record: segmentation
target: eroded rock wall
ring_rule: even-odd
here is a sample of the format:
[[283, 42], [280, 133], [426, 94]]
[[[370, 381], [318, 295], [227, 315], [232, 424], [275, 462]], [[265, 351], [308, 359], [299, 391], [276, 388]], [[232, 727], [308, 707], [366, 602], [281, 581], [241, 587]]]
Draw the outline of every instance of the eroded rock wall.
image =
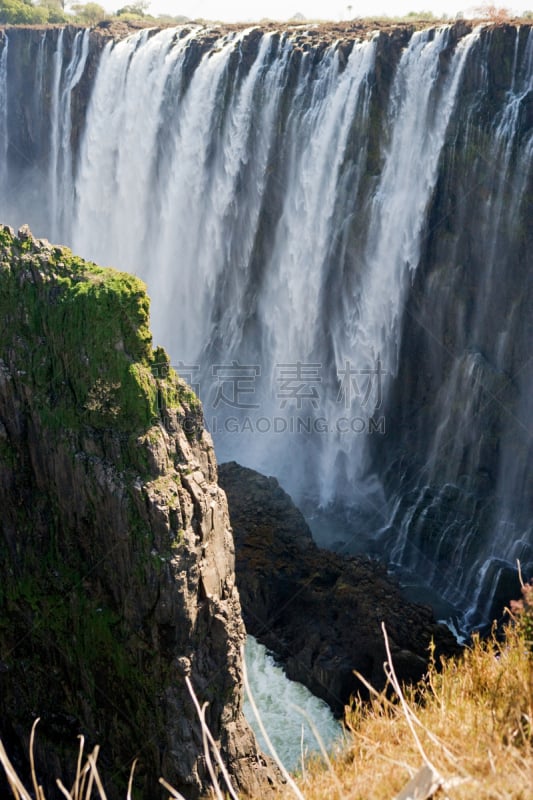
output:
[[109, 797], [123, 797], [132, 759], [140, 759], [135, 784], [145, 800], [160, 797], [159, 776], [163, 776], [187, 798], [199, 797], [207, 783], [199, 722], [183, 678], [189, 675], [201, 703], [208, 701], [207, 720], [240, 790], [264, 796], [274, 776], [259, 753], [241, 710], [241, 648], [244, 632], [234, 577], [234, 553], [225, 496], [217, 484], [217, 470], [210, 437], [204, 430], [199, 402], [169, 368], [164, 351], [152, 350], [145, 285], [134, 277], [89, 265], [66, 250], [33, 240], [27, 228], [16, 237], [8, 228], [0, 229], [0, 509], [0, 736], [17, 765], [23, 769], [33, 719], [41, 717], [36, 736], [37, 771], [49, 797], [54, 797], [56, 776], [69, 785], [80, 733], [90, 746], [101, 744], [100, 764]]

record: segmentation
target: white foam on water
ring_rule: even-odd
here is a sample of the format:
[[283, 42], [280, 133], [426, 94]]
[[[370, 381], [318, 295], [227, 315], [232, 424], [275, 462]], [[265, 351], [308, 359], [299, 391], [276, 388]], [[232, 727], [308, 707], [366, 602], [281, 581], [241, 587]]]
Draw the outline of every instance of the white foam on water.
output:
[[[280, 666], [276, 664], [272, 655], [253, 637], [248, 635], [245, 648], [245, 656], [251, 691], [266, 731], [277, 753], [287, 770], [292, 771], [301, 771], [302, 759], [320, 750], [319, 745], [305, 716], [298, 712], [297, 708], [301, 709], [312, 721], [329, 754], [344, 741], [343, 728], [333, 715], [328, 705], [322, 700], [316, 697], [302, 684], [289, 680]], [[260, 731], [250, 704], [245, 697], [244, 713], [255, 733], [262, 750], [268, 755], [269, 751]]]

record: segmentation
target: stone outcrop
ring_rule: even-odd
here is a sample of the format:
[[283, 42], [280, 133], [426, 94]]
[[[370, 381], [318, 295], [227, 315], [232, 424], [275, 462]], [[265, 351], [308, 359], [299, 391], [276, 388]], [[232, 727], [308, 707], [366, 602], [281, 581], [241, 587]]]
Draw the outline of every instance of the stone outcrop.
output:
[[0, 228], [0, 575], [0, 736], [16, 766], [24, 772], [30, 727], [37, 716], [41, 718], [36, 737], [37, 773], [49, 799], [57, 795], [56, 776], [69, 785], [80, 733], [89, 745], [101, 744], [100, 767], [110, 798], [123, 797], [132, 759], [140, 759], [135, 782], [137, 797], [153, 800], [163, 793], [157, 781], [161, 775], [187, 798], [200, 797], [208, 785], [199, 722], [183, 678], [189, 676], [201, 703], [208, 701], [207, 720], [237, 786], [243, 793], [266, 797], [278, 776], [260, 753], [242, 714], [241, 651], [244, 634], [234, 576], [234, 552], [224, 493], [218, 488], [215, 458], [198, 401], [171, 369], [163, 349], [152, 350], [145, 285], [137, 278], [83, 262], [67, 250], [34, 240], [26, 227], [16, 238], [10, 228]]
[[315, 694], [323, 698], [338, 715], [354, 693], [367, 693], [352, 671], [357, 670], [379, 690], [385, 686], [384, 663], [386, 656], [381, 624], [385, 623], [390, 641], [395, 669], [401, 681], [417, 681], [426, 671], [431, 640], [435, 642], [435, 656], [457, 654], [460, 649], [452, 635], [445, 626], [436, 623], [428, 607], [407, 602], [381, 565], [368, 559], [344, 556], [316, 547], [304, 518], [275, 480], [231, 462], [219, 466], [219, 482], [227, 494], [236, 551], [236, 576], [247, 630], [276, 653], [290, 678], [302, 682]]

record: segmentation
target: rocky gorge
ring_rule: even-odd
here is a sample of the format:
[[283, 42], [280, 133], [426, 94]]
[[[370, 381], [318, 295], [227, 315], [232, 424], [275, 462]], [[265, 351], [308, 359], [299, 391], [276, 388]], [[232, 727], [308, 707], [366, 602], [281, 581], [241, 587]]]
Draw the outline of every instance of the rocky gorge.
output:
[[382, 565], [366, 558], [345, 556], [316, 547], [305, 519], [276, 481], [232, 462], [219, 465], [219, 481], [228, 498], [236, 551], [236, 575], [246, 629], [275, 653], [291, 679], [303, 683], [316, 695], [324, 699], [338, 716], [342, 715], [352, 696], [367, 696], [367, 690], [353, 672], [357, 671], [379, 691], [385, 687], [386, 677], [383, 665], [387, 658], [381, 624], [385, 622], [396, 672], [401, 682], [416, 683], [427, 670], [431, 646], [436, 660], [458, 654], [461, 650], [447, 626], [436, 624], [431, 608], [407, 602]]
[[[191, 679], [236, 785], [244, 795], [264, 796], [280, 782], [278, 772], [259, 751], [242, 714], [241, 648], [245, 626], [278, 655], [289, 675], [303, 682], [340, 714], [351, 693], [364, 691], [352, 670], [383, 687], [383, 620], [401, 679], [412, 680], [425, 673], [432, 639], [438, 654], [458, 651], [453, 639], [426, 608], [405, 602], [388, 569], [425, 589], [425, 597], [444, 602], [464, 633], [489, 624], [519, 592], [517, 558], [527, 580], [533, 570], [530, 325], [533, 177], [533, 29], [530, 23], [482, 24], [461, 21], [444, 25], [188, 25], [131, 31], [128, 26], [3, 28], [0, 32], [0, 219], [21, 230], [0, 230], [0, 509], [0, 734], [16, 764], [25, 770], [30, 723], [39, 715], [37, 762], [51, 792], [58, 774], [68, 780], [80, 733], [102, 746], [101, 765], [113, 800], [122, 794], [132, 760], [140, 756], [136, 789], [145, 800], [158, 796], [160, 774], [192, 800], [202, 795], [208, 782], [199, 723], [183, 679]], [[304, 519], [284, 490], [307, 512], [330, 518], [321, 542], [331, 548], [370, 553], [383, 564], [316, 548]], [[151, 347], [148, 291], [155, 337], [166, 349]], [[84, 258], [134, 273], [103, 270]], [[211, 432], [221, 466], [219, 488]]]
[[[0, 737], [21, 773], [26, 773], [30, 725], [39, 717], [35, 749], [37, 771], [48, 797], [54, 797], [55, 778], [71, 782], [79, 735], [102, 748], [100, 766], [110, 798], [121, 796], [133, 758], [139, 759], [134, 787], [141, 797], [159, 797], [158, 778], [162, 775], [187, 798], [202, 797], [208, 784], [199, 721], [184, 680], [188, 676], [201, 702], [208, 701], [207, 721], [235, 783], [243, 796], [266, 797], [281, 783], [277, 769], [259, 750], [242, 712], [241, 649], [244, 635], [239, 594], [247, 629], [276, 653], [290, 677], [305, 684], [340, 716], [351, 695], [363, 690], [354, 669], [380, 689], [384, 686], [382, 621], [386, 622], [399, 679], [416, 681], [426, 670], [432, 639], [438, 656], [459, 651], [454, 639], [444, 627], [435, 624], [430, 609], [407, 603], [379, 565], [318, 549], [300, 512], [275, 480], [234, 464], [221, 464], [219, 489], [216, 460], [198, 400], [170, 367], [164, 350], [152, 347], [145, 287], [136, 277], [88, 264], [65, 249], [34, 238], [26, 226], [17, 235], [5, 226], [0, 231], [1, 376], [0, 387], [0, 505], [2, 509], [0, 547]], [[237, 551], [235, 575], [233, 533]]]

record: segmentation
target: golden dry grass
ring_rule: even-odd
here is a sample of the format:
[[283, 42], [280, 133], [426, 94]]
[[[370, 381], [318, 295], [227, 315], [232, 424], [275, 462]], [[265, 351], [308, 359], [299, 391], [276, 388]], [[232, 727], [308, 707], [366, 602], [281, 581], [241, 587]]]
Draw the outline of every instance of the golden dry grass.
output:
[[[352, 739], [345, 751], [332, 761], [332, 768], [328, 769], [317, 759], [309, 765], [297, 784], [307, 800], [392, 800], [426, 763], [441, 780], [441, 786], [433, 796], [458, 800], [531, 800], [533, 796], [533, 664], [532, 624], [533, 620], [533, 589], [526, 586], [525, 603], [513, 607], [514, 622], [508, 626], [503, 642], [492, 636], [487, 642], [476, 637], [462, 658], [446, 661], [439, 672], [433, 664], [425, 681], [417, 687], [405, 690], [403, 705], [396, 696], [391, 702], [384, 694], [374, 695], [370, 705], [356, 702], [347, 710], [346, 721]], [[280, 797], [289, 797], [285, 791]]]

